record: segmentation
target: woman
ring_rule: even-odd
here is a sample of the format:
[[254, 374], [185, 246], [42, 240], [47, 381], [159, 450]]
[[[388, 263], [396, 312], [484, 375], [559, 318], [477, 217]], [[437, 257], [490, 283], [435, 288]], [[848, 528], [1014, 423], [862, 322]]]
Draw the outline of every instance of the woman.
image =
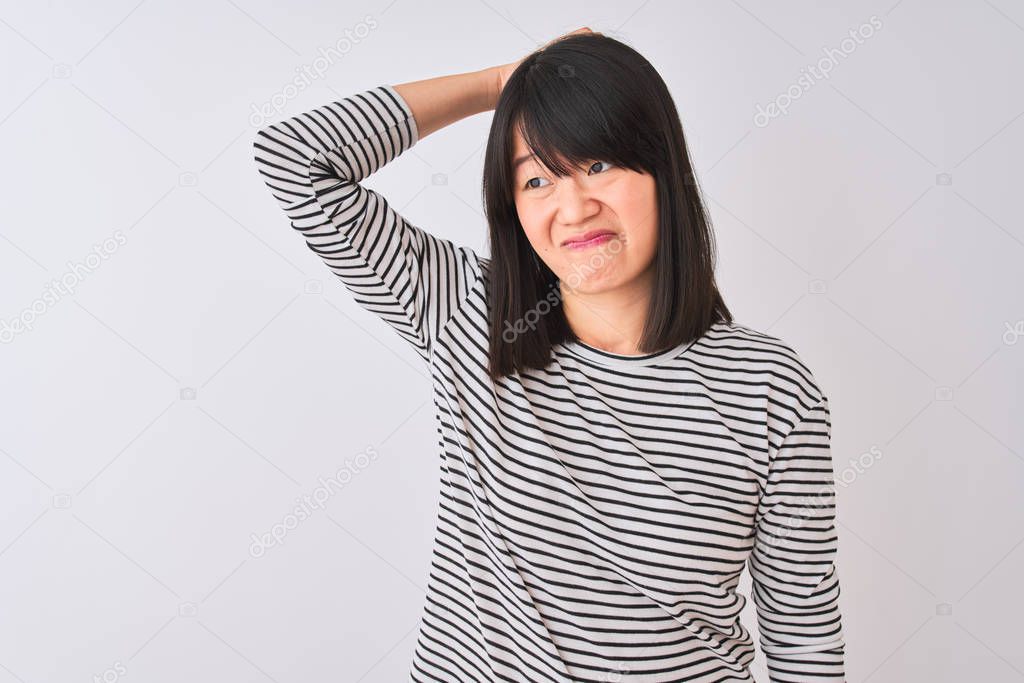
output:
[[[432, 371], [441, 450], [441, 498], [427, 595], [410, 675], [415, 681], [752, 681], [753, 642], [739, 615], [748, 599], [736, 590], [744, 566], [749, 565], [761, 638], [772, 681], [843, 680], [844, 645], [839, 606], [828, 400], [796, 352], [782, 340], [734, 323], [715, 285], [711, 235], [674, 105], [663, 81], [643, 56], [612, 38], [582, 28], [509, 65], [359, 92], [259, 130], [254, 147], [260, 173], [296, 229], [363, 307], [378, 315], [419, 352]], [[490, 259], [413, 225], [361, 181], [429, 134], [466, 116], [494, 109], [482, 184], [490, 234]]]

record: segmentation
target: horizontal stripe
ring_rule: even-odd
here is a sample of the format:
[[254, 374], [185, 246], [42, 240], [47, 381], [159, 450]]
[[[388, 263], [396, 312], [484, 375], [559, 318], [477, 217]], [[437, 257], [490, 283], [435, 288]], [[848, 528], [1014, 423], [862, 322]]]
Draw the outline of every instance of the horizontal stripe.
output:
[[[359, 183], [418, 142], [416, 121], [408, 104], [391, 85], [381, 85], [259, 129], [253, 149], [259, 173], [299, 234], [361, 306], [379, 317], [418, 352], [431, 371], [438, 426], [440, 502], [426, 597], [409, 677], [414, 681], [694, 681], [752, 681], [753, 639], [738, 615], [752, 598], [772, 682], [843, 681], [845, 647], [840, 617], [829, 401], [795, 350], [778, 338], [737, 323], [718, 322], [699, 338], [669, 351], [633, 357], [608, 353], [578, 342], [555, 345], [550, 365], [493, 381], [488, 377], [486, 291], [490, 260], [410, 223], [379, 194]], [[750, 597], [736, 589], [745, 567], [753, 577]]]

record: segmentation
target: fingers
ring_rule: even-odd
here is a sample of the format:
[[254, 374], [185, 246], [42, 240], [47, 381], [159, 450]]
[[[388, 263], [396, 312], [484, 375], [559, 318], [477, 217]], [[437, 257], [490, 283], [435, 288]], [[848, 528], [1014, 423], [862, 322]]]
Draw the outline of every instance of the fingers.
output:
[[[562, 39], [567, 37], [573, 35], [584, 33], [595, 33], [588, 27], [583, 27], [557, 37], [551, 40], [544, 45], [544, 48], [548, 47]], [[598, 33], [597, 35], [602, 35]]]

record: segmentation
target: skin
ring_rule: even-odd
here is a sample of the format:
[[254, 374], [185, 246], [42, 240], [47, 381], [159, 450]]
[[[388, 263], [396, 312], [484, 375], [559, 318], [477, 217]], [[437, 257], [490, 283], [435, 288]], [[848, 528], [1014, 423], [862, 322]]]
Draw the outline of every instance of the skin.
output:
[[[600, 159], [588, 160], [568, 176], [560, 178], [531, 157], [515, 169], [514, 199], [519, 218], [528, 240], [540, 259], [559, 277], [563, 309], [570, 326], [581, 341], [597, 348], [625, 355], [640, 355], [637, 346], [646, 318], [652, 288], [658, 224], [655, 180], [652, 175], [614, 166]], [[616, 234], [612, 239], [588, 248], [575, 250], [562, 245], [563, 241], [595, 229], [610, 229]], [[513, 160], [529, 155], [530, 151], [518, 130], [513, 130]]]
[[[602, 164], [588, 165], [567, 178], [558, 178], [532, 160], [517, 169], [516, 207], [529, 240], [538, 255], [560, 279], [563, 309], [571, 328], [580, 340], [594, 347], [626, 355], [639, 355], [637, 346], [646, 317], [653, 278], [652, 267], [657, 231], [656, 185], [652, 176]], [[442, 76], [393, 86], [413, 111], [421, 139], [465, 117], [494, 109], [506, 81], [521, 60], [478, 71]], [[584, 251], [572, 251], [560, 246], [563, 239], [597, 228], [611, 228], [618, 238]], [[516, 157], [528, 153], [524, 142], [515, 132]], [[532, 177], [543, 178], [533, 183], [544, 187], [526, 190], [522, 187]], [[593, 32], [586, 26], [566, 35]]]

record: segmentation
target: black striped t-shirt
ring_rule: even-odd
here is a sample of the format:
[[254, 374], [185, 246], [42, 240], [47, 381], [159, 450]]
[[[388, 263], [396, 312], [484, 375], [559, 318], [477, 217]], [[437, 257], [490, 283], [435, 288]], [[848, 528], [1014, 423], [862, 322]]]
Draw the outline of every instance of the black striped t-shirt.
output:
[[795, 350], [778, 338], [736, 323], [719, 322], [694, 342], [642, 357], [612, 354], [579, 342], [557, 344], [550, 365], [492, 382], [487, 375], [488, 328], [485, 289], [491, 260], [413, 225], [361, 181], [418, 142], [417, 124], [407, 103], [391, 85], [382, 85], [261, 128], [253, 145], [260, 174], [300, 235], [363, 307], [380, 317], [418, 352], [432, 373], [440, 455], [440, 502], [426, 597], [409, 677], [415, 681], [694, 681], [752, 681], [753, 637], [738, 618], [748, 598], [736, 589], [744, 566], [749, 566], [762, 648], [773, 681], [843, 681], [844, 655], [836, 561], [837, 543], [828, 400]]

